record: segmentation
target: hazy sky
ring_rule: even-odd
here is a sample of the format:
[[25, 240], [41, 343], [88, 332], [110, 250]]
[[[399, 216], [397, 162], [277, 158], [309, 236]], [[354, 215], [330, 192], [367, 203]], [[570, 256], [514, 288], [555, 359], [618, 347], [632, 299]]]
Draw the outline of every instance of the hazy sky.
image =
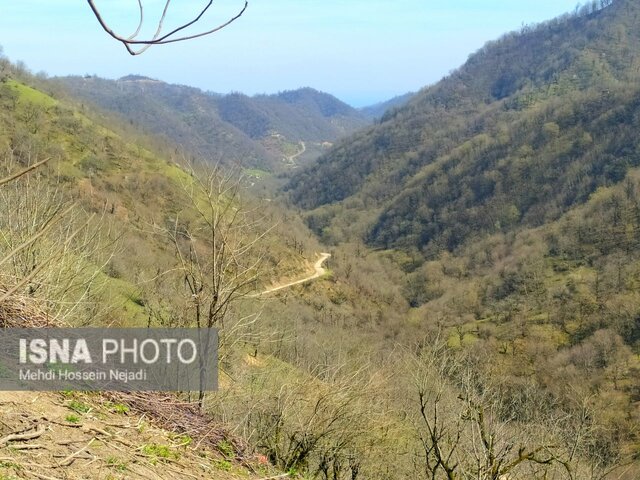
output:
[[[85, 0], [0, 0], [0, 43], [11, 60], [24, 60], [33, 71], [43, 70], [52, 75], [81, 74], [88, 73], [110, 78], [136, 73], [217, 92], [269, 93], [306, 86], [329, 92], [356, 106], [370, 104], [432, 83], [463, 63], [469, 54], [503, 33], [574, 10], [575, 0], [249, 0], [249, 8], [242, 18], [218, 34], [181, 44], [153, 47], [140, 57], [131, 57], [120, 44], [109, 38], [92, 15]], [[136, 28], [137, 0], [95, 0], [118, 32], [129, 35]], [[169, 16], [174, 23], [201, 9], [207, 0], [174, 0]], [[212, 25], [230, 15], [244, 4], [242, 0], [218, 0], [204, 26]], [[143, 0], [148, 5], [147, 18], [150, 25], [164, 3], [160, 0]]]

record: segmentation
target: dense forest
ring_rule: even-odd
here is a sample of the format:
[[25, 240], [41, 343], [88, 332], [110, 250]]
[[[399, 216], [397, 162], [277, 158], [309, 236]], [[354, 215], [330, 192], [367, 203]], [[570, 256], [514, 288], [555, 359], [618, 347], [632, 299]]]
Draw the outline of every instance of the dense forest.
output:
[[[342, 142], [314, 166], [293, 177], [289, 186], [292, 201], [306, 209], [315, 209], [308, 223], [328, 241], [339, 240], [345, 227], [377, 247], [414, 247], [427, 255], [443, 247], [452, 250], [476, 233], [508, 231], [522, 223], [533, 226], [552, 220], [572, 206], [583, 202], [596, 188], [620, 181], [628, 167], [634, 166], [634, 131], [638, 58], [636, 53], [640, 38], [637, 33], [638, 9], [634, 2], [617, 2], [600, 10], [595, 7], [505, 36], [474, 54], [464, 66], [434, 86], [421, 91], [406, 107], [390, 111], [379, 124]], [[333, 211], [347, 209], [348, 215], [335, 216]]]
[[[634, 279], [638, 271], [638, 141], [638, 26], [640, 10], [634, 1], [593, 3], [561, 18], [506, 35], [482, 48], [462, 67], [437, 84], [420, 92], [404, 107], [391, 110], [375, 126], [344, 140], [310, 167], [294, 175], [285, 189], [293, 204], [303, 208], [308, 225], [325, 241], [341, 249], [349, 245], [369, 245], [373, 256], [390, 262], [401, 271], [402, 295], [409, 304], [408, 321], [432, 339], [444, 337], [448, 346], [460, 354], [473, 356], [474, 368], [485, 369], [492, 381], [481, 380], [480, 392], [494, 380], [509, 416], [563, 411], [570, 417], [582, 409], [590, 432], [616, 432], [614, 437], [594, 439], [587, 456], [617, 463], [626, 455], [633, 459], [637, 450], [639, 314]], [[446, 468], [435, 458], [435, 469], [445, 478]], [[583, 473], [569, 478], [596, 478]], [[527, 408], [516, 414], [521, 401]]]

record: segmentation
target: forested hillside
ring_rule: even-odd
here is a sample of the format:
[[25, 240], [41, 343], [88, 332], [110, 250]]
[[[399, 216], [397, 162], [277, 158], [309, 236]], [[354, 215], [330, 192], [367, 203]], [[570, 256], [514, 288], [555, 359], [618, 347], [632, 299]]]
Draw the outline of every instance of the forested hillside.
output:
[[[277, 200], [255, 201], [255, 189], [230, 166], [241, 147], [256, 160], [242, 165], [266, 169], [260, 148], [285, 156], [293, 166], [301, 151], [331, 132], [342, 132], [353, 111], [331, 97], [308, 89], [251, 98], [237, 94], [221, 97], [136, 76], [113, 82], [90, 77], [51, 81], [34, 77], [0, 57], [0, 180], [45, 159], [40, 167], [0, 186], [0, 326], [82, 325], [196, 327], [208, 322], [220, 329], [220, 390], [200, 398], [197, 391], [158, 399], [142, 393], [118, 399], [75, 393], [2, 402], [1, 435], [9, 445], [0, 464], [0, 476], [26, 476], [31, 472], [56, 478], [279, 478], [331, 480], [461, 479], [502, 480], [635, 480], [640, 477], [640, 163], [638, 159], [640, 7], [630, 0], [602, 3], [488, 44], [457, 71], [354, 136], [342, 140], [313, 166], [292, 176], [286, 194], [299, 210], [287, 209]], [[267, 294], [266, 286], [306, 277], [321, 252], [331, 251], [324, 277]], [[23, 453], [10, 436], [26, 424], [48, 444]], [[60, 90], [61, 80], [102, 105], [102, 112]], [[222, 167], [213, 170], [185, 161], [184, 150], [201, 160], [220, 159]], [[141, 131], [172, 133], [184, 144], [145, 135]], [[55, 433], [78, 431], [76, 448]], [[53, 474], [37, 465], [62, 463]], [[190, 411], [167, 409], [174, 400]], [[324, 246], [302, 223], [300, 212]]]
[[238, 161], [244, 167], [277, 172], [288, 166], [286, 159], [299, 151], [299, 142], [309, 142], [309, 153], [322, 151], [323, 142], [333, 143], [339, 138], [366, 125], [368, 120], [356, 110], [328, 94], [308, 88], [271, 95], [248, 96], [238, 93], [219, 95], [180, 85], [173, 85], [143, 77], [131, 75], [115, 81], [92, 77], [68, 77], [56, 79], [72, 96], [97, 105], [101, 108], [121, 115], [147, 132], [164, 136], [170, 141], [179, 144], [189, 153], [230, 164]]
[[[419, 394], [426, 473], [423, 477], [464, 478], [464, 472], [477, 472], [456, 455], [466, 434], [462, 425], [473, 422], [481, 433], [486, 412], [509, 425], [524, 429], [532, 440], [545, 431], [559, 446], [583, 431], [582, 453], [601, 469], [555, 471], [551, 478], [637, 478], [640, 406], [638, 382], [640, 344], [638, 282], [640, 267], [640, 157], [637, 133], [639, 126], [640, 4], [620, 0], [590, 5], [574, 13], [506, 36], [485, 46], [449, 77], [417, 94], [406, 106], [389, 112], [380, 123], [342, 141], [315, 164], [293, 176], [286, 189], [291, 201], [302, 209], [309, 226], [325, 241], [348, 253], [336, 271], [351, 278], [360, 252], [370, 247], [367, 257], [390, 263], [375, 278], [380, 281], [395, 268], [400, 292], [409, 305], [403, 330], [418, 329], [417, 350], [432, 358], [434, 346], [443, 344], [444, 363], [425, 361], [438, 375], [413, 378], [437, 385], [444, 374], [448, 387], [434, 387]], [[466, 407], [452, 419], [444, 420], [457, 405], [437, 397], [450, 386]], [[520, 469], [513, 478], [548, 478], [549, 471], [532, 467], [527, 473]], [[563, 462], [556, 451], [533, 462]], [[456, 459], [448, 463], [437, 450], [444, 446]], [[518, 444], [517, 434], [511, 431], [506, 451]], [[482, 397], [479, 405], [464, 392]], [[529, 430], [536, 422], [543, 426], [541, 431]], [[483, 454], [468, 454], [483, 463]]]
[[382, 118], [386, 112], [392, 109], [401, 107], [405, 105], [416, 95], [415, 92], [411, 92], [392, 98], [392, 99], [369, 106], [361, 108], [360, 111], [368, 118], [372, 120], [377, 120]]
[[378, 124], [344, 141], [307, 170], [296, 175], [288, 185], [293, 202], [313, 211], [309, 224], [330, 241], [357, 233], [373, 246], [415, 248], [427, 255], [442, 248], [453, 249], [479, 234], [509, 231], [521, 225], [540, 225], [585, 200], [596, 188], [621, 181], [629, 167], [637, 166], [637, 125], [640, 7], [634, 2], [621, 0], [601, 9], [587, 9], [504, 37], [481, 48], [464, 66], [431, 88], [422, 91], [406, 107], [392, 111]]
[[[198, 249], [207, 250], [196, 205], [203, 203], [214, 186], [225, 189], [208, 207], [219, 213], [232, 204], [234, 221], [243, 218], [251, 222], [251, 230], [239, 222], [232, 225], [242, 236], [224, 237], [227, 247], [244, 249], [224, 271], [251, 278], [242, 288], [246, 294], [283, 277], [306, 273], [306, 258], [316, 246], [296, 220], [288, 218], [285, 231], [278, 224], [280, 211], [254, 206], [237, 171], [201, 170], [197, 163], [189, 164], [172, 149], [146, 148], [155, 141], [130, 130], [129, 125], [44, 92], [55, 87], [0, 57], [0, 327], [40, 328], [61, 326], [94, 327], [195, 326], [193, 296], [184, 291], [183, 277], [173, 275], [180, 267], [177, 250], [190, 235], [198, 238]], [[128, 397], [95, 394], [26, 392], [4, 395], [0, 410], [3, 421], [0, 430], [6, 448], [0, 467], [0, 477], [59, 478], [170, 478], [175, 475], [191, 478], [261, 478], [275, 473], [277, 469], [254, 455], [255, 449], [203, 412], [177, 395]], [[233, 345], [246, 327], [236, 315], [230, 317], [228, 342]], [[46, 443], [21, 449], [26, 438]], [[247, 255], [253, 236], [261, 240]], [[73, 454], [80, 448], [89, 452], [80, 459]], [[217, 235], [225, 231], [219, 222]], [[245, 204], [252, 212], [244, 216]], [[221, 298], [230, 295], [219, 290]], [[240, 272], [240, 265], [251, 265]], [[24, 438], [15, 432], [27, 432]]]
[[[3, 58], [4, 72], [0, 86], [0, 151], [3, 175], [46, 159], [47, 163], [37, 170], [28, 181], [5, 187], [1, 198], [5, 205], [14, 205], [15, 214], [9, 215], [0, 226], [10, 230], [3, 235], [3, 248], [10, 249], [38, 229], [39, 222], [48, 223], [56, 211], [75, 203], [73, 222], [67, 222], [63, 229], [71, 229], [77, 220], [93, 213], [95, 220], [95, 236], [103, 238], [103, 251], [79, 263], [86, 270], [94, 269], [102, 287], [94, 289], [95, 302], [108, 301], [98, 296], [101, 291], [115, 302], [111, 314], [122, 325], [135, 325], [148, 321], [140, 296], [144, 290], [138, 283], [145, 275], [153, 276], [159, 264], [174, 262], [174, 247], [153, 226], [167, 226], [179, 216], [186, 225], [193, 221], [189, 207], [193, 194], [190, 179], [200, 167], [197, 161], [190, 163], [172, 148], [162, 148], [162, 143], [130, 130], [127, 125], [87, 108], [82, 108], [64, 98], [56, 98], [33, 86], [49, 84], [17, 70]], [[281, 266], [282, 270], [271, 277], [265, 276], [254, 288], [297, 270], [304, 271], [303, 243], [300, 239], [295, 248], [290, 248], [278, 233], [264, 259], [268, 264]], [[35, 245], [28, 256], [12, 263], [13, 275], [18, 277], [47, 252], [43, 246]], [[230, 167], [237, 177], [237, 201], [248, 204], [254, 202], [240, 171]], [[272, 218], [263, 228], [272, 230], [280, 212], [263, 207], [260, 211]], [[286, 226], [286, 235], [295, 235], [292, 219]], [[62, 233], [54, 231], [46, 242], [52, 242]], [[19, 231], [19, 225], [30, 224], [27, 231]]]

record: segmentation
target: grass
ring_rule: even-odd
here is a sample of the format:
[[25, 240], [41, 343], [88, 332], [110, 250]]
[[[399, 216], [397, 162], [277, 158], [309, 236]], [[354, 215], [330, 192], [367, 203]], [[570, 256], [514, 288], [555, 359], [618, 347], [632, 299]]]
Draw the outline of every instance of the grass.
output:
[[[2, 460], [4, 461], [0, 461], [0, 468], [12, 469], [15, 471], [21, 471], [23, 467], [18, 463], [12, 461], [6, 460]], [[8, 476], [4, 474], [0, 473], [0, 480], [16, 480], [19, 478], [15, 476]]]
[[232, 470], [233, 464], [227, 460], [221, 459], [214, 459], [212, 462], [216, 469], [228, 472]]
[[37, 90], [17, 82], [13, 80], [9, 80], [7, 83], [18, 92], [20, 101], [26, 102], [45, 107], [53, 107], [59, 103], [51, 97]]
[[74, 414], [70, 414], [66, 416], [65, 419], [66, 422], [76, 424], [80, 422], [80, 418], [76, 415]]
[[172, 452], [168, 445], [157, 444], [153, 443], [142, 446], [142, 453], [147, 456], [152, 457], [163, 459], [164, 458], [176, 458], [179, 456], [176, 452]]
[[75, 400], [71, 400], [67, 406], [67, 407], [76, 412], [80, 414], [86, 414], [90, 412], [92, 408], [88, 405], [82, 402]]
[[106, 463], [108, 467], [115, 469], [117, 471], [122, 472], [127, 470], [127, 463], [113, 456], [111, 456], [106, 459]]
[[108, 292], [110, 296], [112, 305], [121, 307], [119, 310], [120, 319], [123, 325], [128, 327], [141, 326], [146, 324], [147, 318], [146, 310], [144, 306], [144, 302], [140, 295], [138, 290], [128, 281], [124, 279], [110, 277], [105, 274], [100, 274], [98, 281], [105, 281], [105, 288]]
[[452, 331], [449, 336], [447, 341], [447, 345], [451, 348], [460, 348], [464, 346], [467, 346], [471, 345], [477, 341], [477, 336], [469, 332], [463, 333], [462, 344], [459, 336], [457, 332]]
[[246, 176], [255, 178], [260, 179], [267, 177], [271, 175], [269, 172], [263, 170], [257, 169], [246, 169], [245, 168], [244, 173]]
[[192, 437], [191, 437], [187, 435], [178, 435], [171, 439], [176, 442], [175, 448], [176, 447], [185, 447], [191, 445], [193, 441]]
[[132, 303], [140, 307], [145, 307], [145, 302], [143, 298], [136, 292], [133, 292], [128, 295], [128, 300]]
[[222, 440], [216, 445], [221, 454], [228, 459], [236, 458], [235, 457], [235, 452], [234, 448], [232, 444], [226, 440]]
[[130, 410], [130, 409], [127, 405], [119, 403], [116, 403], [109, 406], [110, 410], [115, 413], [120, 414], [127, 414]]
[[[188, 185], [192, 180], [189, 173], [176, 164], [167, 163], [156, 160], [160, 164], [159, 167], [158, 172], [162, 174], [167, 178], [173, 181], [176, 185], [180, 185], [184, 184]], [[151, 152], [148, 157], [153, 158]]]
[[[8, 476], [0, 473], [0, 480], [18, 480], [18, 477], [14, 476]], [[17, 467], [12, 467], [15, 468]], [[2, 466], [1, 464], [0, 466]]]

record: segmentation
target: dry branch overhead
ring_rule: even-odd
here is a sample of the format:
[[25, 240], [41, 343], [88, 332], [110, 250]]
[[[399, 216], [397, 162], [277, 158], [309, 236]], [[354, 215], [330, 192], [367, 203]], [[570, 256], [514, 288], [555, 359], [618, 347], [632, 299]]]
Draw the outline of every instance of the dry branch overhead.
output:
[[[133, 34], [127, 37], [117, 34], [105, 19], [100, 10], [97, 6], [95, 0], [87, 0], [90, 7], [94, 15], [103, 29], [113, 38], [122, 43], [131, 55], [140, 55], [153, 45], [160, 45], [185, 41], [210, 35], [219, 31], [226, 27], [241, 17], [248, 7], [248, 0], [245, 0], [243, 6], [238, 13], [223, 23], [219, 24], [212, 28], [208, 28], [197, 33], [177, 35], [201, 21], [202, 22], [204, 16], [209, 10], [213, 3], [213, 0], [208, 0], [203, 9], [192, 19], [175, 28], [167, 33], [163, 33], [164, 24], [167, 19], [167, 15], [172, 0], [166, 0], [161, 16], [157, 24], [155, 33], [151, 39], [137, 39], [145, 23], [145, 8], [142, 0], [138, 0], [139, 18], [138, 26]], [[133, 49], [136, 46], [142, 46], [137, 50]]]
[[47, 158], [43, 160], [32, 165], [28, 167], [23, 170], [11, 175], [8, 177], [0, 180], [0, 186], [1, 186], [17, 179], [23, 176], [41, 166], [48, 162], [51, 158]]

